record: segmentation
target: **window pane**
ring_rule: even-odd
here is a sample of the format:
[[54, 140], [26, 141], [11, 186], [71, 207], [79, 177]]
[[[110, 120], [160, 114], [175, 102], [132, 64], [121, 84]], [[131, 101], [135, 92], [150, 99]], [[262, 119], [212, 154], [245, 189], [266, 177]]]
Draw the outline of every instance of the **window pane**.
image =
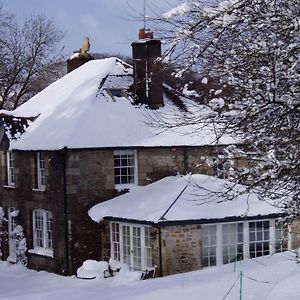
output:
[[[269, 221], [257, 221], [253, 222], [249, 222], [249, 242], [250, 240], [249, 246], [250, 256], [251, 258], [258, 257], [264, 255], [268, 255], [269, 253]], [[251, 232], [250, 230], [251, 227]]]
[[216, 241], [216, 225], [203, 225], [201, 229], [202, 250], [202, 263], [203, 267], [216, 265], [216, 246], [217, 248]]
[[14, 153], [9, 151], [8, 153], [7, 151], [7, 184], [10, 185], [14, 185], [15, 183], [15, 179], [14, 162]]
[[[111, 245], [114, 258], [127, 264], [134, 270], [143, 270], [147, 267], [152, 267], [152, 254], [150, 232], [150, 227], [143, 227], [128, 225], [113, 222], [111, 223], [112, 245]], [[144, 240], [142, 244], [142, 237]], [[120, 249], [120, 244], [122, 246]]]
[[276, 248], [276, 252], [288, 251], [288, 230], [287, 226], [285, 226], [276, 221], [275, 226], [275, 230]]
[[238, 260], [243, 258], [243, 224], [241, 223], [231, 223], [227, 224], [223, 224], [222, 227], [222, 245], [223, 259], [223, 263], [228, 263], [233, 261]]
[[120, 261], [120, 233], [119, 223], [111, 223], [112, 241], [112, 255], [113, 259]]
[[130, 267], [130, 227], [128, 226], [122, 226], [123, 242], [123, 262], [129, 265]]
[[33, 211], [33, 226], [34, 230], [33, 234], [34, 238], [34, 247], [37, 247], [49, 250], [53, 250], [53, 226], [52, 213], [47, 211], [41, 210], [37, 210]]
[[38, 152], [37, 155], [37, 188], [42, 189], [46, 188], [45, 187], [45, 166], [44, 153], [42, 152]]
[[132, 150], [117, 150], [119, 151], [114, 151], [114, 157], [115, 179], [115, 184], [130, 184], [135, 182], [135, 176], [134, 178], [135, 170], [135, 158], [134, 151]]

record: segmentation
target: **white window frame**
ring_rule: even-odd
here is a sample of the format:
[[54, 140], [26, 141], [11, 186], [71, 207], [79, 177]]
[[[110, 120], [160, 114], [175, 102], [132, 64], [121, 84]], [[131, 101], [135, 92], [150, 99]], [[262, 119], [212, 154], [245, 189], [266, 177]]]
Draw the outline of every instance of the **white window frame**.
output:
[[[215, 224], [208, 224], [210, 225], [203, 226], [201, 229], [202, 251], [201, 249], [202, 262], [206, 267], [214, 265], [213, 262], [217, 257], [217, 242], [218, 244], [217, 237], [217, 228]], [[215, 234], [212, 234], [212, 229], [215, 229]], [[204, 237], [208, 243], [204, 244], [204, 242]], [[205, 259], [208, 262], [204, 264]]]
[[15, 160], [14, 157], [14, 153], [12, 151], [8, 151], [6, 154], [7, 166], [7, 185], [11, 187], [15, 187], [15, 173], [14, 164]]
[[45, 162], [44, 153], [42, 152], [37, 152], [36, 160], [37, 164], [37, 189], [43, 191], [45, 190], [46, 186], [45, 168]]
[[[129, 188], [135, 185], [138, 185], [138, 171], [137, 154], [137, 150], [132, 149], [128, 149], [126, 150], [114, 150], [113, 154], [114, 156], [114, 168], [115, 188], [118, 189], [124, 189]], [[124, 183], [117, 183], [116, 181], [116, 177], [119, 176], [115, 174], [115, 170], [118, 169], [122, 170], [122, 167], [126, 168], [131, 167], [129, 168], [134, 168], [133, 175], [134, 179], [133, 182], [129, 183], [128, 182]], [[132, 165], [121, 166], [121, 165], [116, 166], [115, 163], [115, 156], [120, 156], [121, 158], [122, 154], [124, 156], [133, 155], [134, 160], [134, 164]]]
[[[151, 237], [151, 226], [136, 224], [127, 223], [121, 222], [110, 222], [110, 232], [111, 258], [119, 261], [122, 263], [127, 263], [132, 270], [144, 270], [148, 268], [152, 267], [152, 260]], [[135, 256], [134, 249], [134, 237], [135, 239], [134, 233], [135, 229], [140, 230], [140, 252], [138, 257], [142, 258], [141, 259], [140, 267], [137, 267], [134, 260]], [[129, 229], [129, 235], [127, 234], [128, 239], [126, 242], [124, 239], [125, 231], [124, 233], [124, 228]], [[115, 230], [117, 224], [119, 231], [117, 235]], [[120, 238], [117, 240], [113, 239], [118, 236]], [[125, 254], [125, 249], [127, 250]]]
[[280, 250], [277, 252], [281, 252], [289, 250], [291, 246], [290, 243], [290, 228], [287, 227], [289, 226], [284, 227], [278, 222], [275, 221], [275, 252], [278, 248]]
[[[222, 224], [222, 256], [223, 264], [232, 262], [236, 260], [240, 260], [243, 259], [244, 251], [244, 232], [243, 230], [244, 226], [243, 222], [236, 222], [232, 223], [228, 223]], [[234, 253], [233, 253], [229, 250], [234, 250]], [[225, 235], [227, 239], [225, 242]], [[234, 228], [234, 231], [232, 231], [232, 228]], [[228, 260], [225, 263], [224, 260]], [[226, 231], [224, 230], [226, 227]]]
[[[271, 249], [273, 244], [275, 244], [274, 237], [273, 233], [275, 229], [272, 222], [269, 220], [252, 220], [254, 221], [249, 221], [248, 224], [253, 223], [255, 224], [255, 230], [250, 230], [250, 225], [249, 228], [249, 256], [250, 258], [254, 258], [266, 255], [268, 255], [275, 252], [274, 249]], [[251, 240], [250, 238], [250, 234], [254, 235], [255, 236], [255, 240]], [[252, 251], [250, 251], [250, 247], [251, 243], [254, 246]], [[260, 227], [256, 227], [259, 222], [263, 225]], [[266, 222], [268, 222], [268, 226], [267, 228], [264, 226]], [[258, 250], [257, 247], [259, 245], [261, 246]], [[268, 236], [266, 236], [266, 232], [268, 232]], [[261, 252], [262, 255], [257, 255]], [[265, 248], [265, 243], [267, 246], [267, 248]], [[261, 228], [261, 230], [257, 230], [260, 229]], [[271, 233], [272, 230], [272, 235]]]
[[[31, 251], [29, 252], [48, 256], [53, 256], [53, 220], [52, 213], [49, 211], [44, 210], [40, 209], [36, 209], [38, 210], [33, 210], [33, 250], [35, 251]], [[39, 217], [40, 228], [37, 228], [38, 220], [37, 220]], [[38, 236], [38, 231], [40, 232], [40, 236]]]
[[[269, 221], [269, 254], [274, 254], [275, 252], [279, 252], [286, 249], [281, 248], [277, 251], [276, 246], [278, 243], [278, 238], [276, 238], [276, 230], [278, 231], [278, 227], [276, 228], [275, 223], [275, 219], [263, 219], [261, 220], [252, 220], [232, 222], [221, 223], [203, 224], [201, 229], [210, 226], [216, 226], [216, 237], [217, 243], [215, 253], [216, 251], [216, 265], [223, 265], [223, 246], [228, 245], [223, 243], [223, 228], [222, 230], [223, 225], [234, 224], [243, 224], [243, 243], [239, 242], [238, 244], [243, 245], [243, 251], [242, 255], [243, 259], [250, 258], [250, 247], [249, 249], [250, 244], [249, 237], [249, 223], [254, 222], [262, 222]], [[288, 251], [290, 248], [290, 244], [288, 241]], [[202, 235], [200, 238], [202, 242]], [[261, 240], [257, 241], [261, 243]], [[202, 246], [203, 248], [203, 241]], [[202, 251], [201, 254], [202, 256]]]

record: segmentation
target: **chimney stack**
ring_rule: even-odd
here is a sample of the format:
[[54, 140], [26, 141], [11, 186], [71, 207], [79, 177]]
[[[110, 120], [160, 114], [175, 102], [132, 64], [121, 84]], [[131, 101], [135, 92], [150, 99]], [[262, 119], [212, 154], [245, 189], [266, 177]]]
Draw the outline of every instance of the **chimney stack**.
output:
[[136, 101], [138, 103], [149, 105], [149, 108], [154, 109], [164, 106], [163, 99], [163, 94], [162, 79], [160, 67], [161, 47], [161, 40], [153, 38], [153, 32], [150, 31], [143, 28], [139, 30], [139, 40], [132, 43], [133, 66], [134, 78], [134, 86]]
[[89, 39], [88, 37], [85, 37], [83, 41], [83, 47], [78, 50], [73, 52], [73, 54], [67, 61], [67, 73], [69, 73], [74, 70], [81, 66], [87, 62], [94, 59], [88, 52], [90, 48], [90, 44]]

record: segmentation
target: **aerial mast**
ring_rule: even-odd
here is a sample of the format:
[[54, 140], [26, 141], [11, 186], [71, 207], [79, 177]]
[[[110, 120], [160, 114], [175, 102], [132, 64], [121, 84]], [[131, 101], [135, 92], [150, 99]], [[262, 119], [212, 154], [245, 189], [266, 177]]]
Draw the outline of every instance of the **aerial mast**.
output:
[[143, 16], [144, 28], [146, 31], [146, 0], [144, 0], [143, 3]]

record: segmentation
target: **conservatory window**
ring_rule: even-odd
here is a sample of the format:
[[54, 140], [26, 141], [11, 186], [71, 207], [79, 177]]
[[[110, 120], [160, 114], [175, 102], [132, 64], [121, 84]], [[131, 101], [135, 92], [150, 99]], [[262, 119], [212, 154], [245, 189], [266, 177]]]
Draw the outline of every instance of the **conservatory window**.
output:
[[45, 190], [45, 184], [46, 186], [45, 177], [45, 162], [44, 153], [42, 152], [38, 152], [37, 155], [37, 189], [41, 190]]
[[115, 182], [116, 186], [120, 186], [136, 184], [137, 182], [137, 161], [136, 157], [137, 155], [135, 150], [118, 150], [114, 151], [114, 174]]
[[243, 259], [243, 223], [231, 223], [227, 224], [223, 224], [222, 227], [222, 247], [223, 259], [223, 263], [229, 263], [234, 261]]
[[113, 251], [112, 255], [116, 261], [117, 260], [120, 261], [120, 227], [119, 223], [111, 223], [111, 231], [112, 247]]
[[280, 252], [287, 251], [288, 249], [288, 228], [287, 226], [283, 226], [278, 222], [276, 222], [275, 225], [275, 233], [276, 245], [275, 243], [276, 252]]
[[7, 153], [7, 182], [8, 186], [15, 186], [15, 173], [14, 166], [15, 162], [14, 157], [14, 153], [10, 151], [8, 152]]
[[217, 264], [217, 226], [215, 225], [205, 225], [207, 226], [202, 226], [201, 232], [202, 242], [202, 265], [205, 267], [209, 266], [213, 266]]
[[52, 251], [53, 249], [53, 228], [52, 223], [53, 225], [52, 213], [48, 211], [42, 210], [34, 210], [33, 213], [33, 245], [34, 249], [48, 250]]
[[257, 221], [253, 222], [249, 222], [249, 248], [250, 258], [252, 258], [270, 254], [270, 222], [268, 221]]
[[152, 255], [150, 239], [150, 227], [146, 226], [139, 226], [131, 224], [123, 223], [111, 222], [110, 231], [111, 229], [111, 254], [112, 258], [121, 262], [127, 264], [134, 270], [143, 270], [148, 267], [152, 267]]
[[203, 267], [223, 264], [246, 258], [252, 258], [270, 254], [276, 252], [280, 252], [288, 250], [288, 229], [282, 226], [274, 220], [245, 221], [243, 222], [237, 222], [223, 223], [204, 225], [201, 226], [202, 256], [202, 263]]

